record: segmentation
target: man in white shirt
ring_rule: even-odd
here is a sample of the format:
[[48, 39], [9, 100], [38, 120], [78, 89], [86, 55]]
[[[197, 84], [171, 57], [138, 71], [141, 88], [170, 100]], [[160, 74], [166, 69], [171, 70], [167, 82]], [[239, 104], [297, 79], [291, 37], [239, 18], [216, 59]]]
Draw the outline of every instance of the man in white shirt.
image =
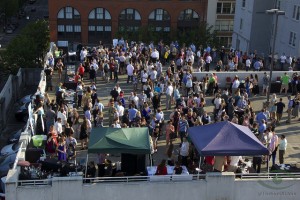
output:
[[251, 65], [251, 61], [249, 57], [246, 59], [246, 64], [245, 62], [246, 67], [246, 71], [248, 71], [249, 70]]
[[286, 58], [285, 53], [283, 53], [280, 57], [281, 68], [282, 72], [284, 69], [284, 64], [286, 63], [287, 57]]
[[166, 91], [166, 108], [167, 110], [171, 108], [171, 102], [173, 91], [173, 87], [169, 81], [168, 84]]
[[232, 94], [234, 95], [238, 88], [240, 84], [240, 83], [239, 79], [236, 75], [232, 85]]
[[127, 76], [128, 74], [127, 83], [128, 85], [129, 81], [130, 79], [132, 83], [133, 80], [133, 76], [134, 68], [131, 62], [127, 65]]
[[124, 72], [126, 57], [125, 58], [124, 53], [121, 53], [120, 57], [119, 55], [120, 67], [120, 73], [123, 74]]
[[83, 47], [80, 53], [80, 59], [81, 63], [83, 63], [86, 57], [88, 52], [87, 51], [84, 47]]
[[155, 47], [154, 50], [151, 54], [151, 58], [153, 63], [156, 63], [157, 60], [159, 60], [159, 53]]
[[138, 109], [139, 107], [139, 98], [135, 92], [134, 91], [134, 95], [133, 100], [135, 104], [137, 107]]
[[206, 63], [205, 67], [205, 71], [209, 72], [210, 64], [212, 61], [212, 56], [211, 58], [210, 54], [208, 54], [205, 61]]
[[122, 102], [120, 101], [119, 101], [117, 106], [117, 110], [119, 114], [120, 119], [124, 114], [124, 110], [126, 109], [122, 106]]
[[60, 134], [63, 132], [62, 125], [61, 120], [62, 122], [61, 118], [58, 118], [54, 125], [54, 127], [57, 133]]
[[241, 156], [232, 156], [230, 157], [231, 159], [230, 164], [228, 170], [228, 172], [236, 172], [236, 169], [237, 171], [239, 161], [243, 161]]
[[181, 145], [180, 150], [180, 154], [182, 161], [182, 165], [187, 166], [187, 160], [189, 152], [189, 142], [188, 142], [186, 137], [183, 138], [183, 143]]

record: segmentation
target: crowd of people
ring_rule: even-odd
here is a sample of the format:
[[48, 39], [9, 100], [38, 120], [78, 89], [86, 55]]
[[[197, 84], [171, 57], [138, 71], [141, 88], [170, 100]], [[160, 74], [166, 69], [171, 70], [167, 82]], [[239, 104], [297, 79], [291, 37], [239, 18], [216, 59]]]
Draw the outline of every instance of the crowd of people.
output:
[[[276, 94], [272, 95], [268, 104], [264, 104], [262, 109], [257, 115], [253, 110], [251, 102], [253, 97], [259, 95], [267, 95], [270, 79], [269, 75], [265, 72], [262, 88], [258, 83], [258, 76], [249, 72], [249, 76], [245, 77], [234, 76], [227, 88], [220, 89], [217, 74], [208, 71], [237, 71], [241, 62], [246, 70], [258, 71], [265, 69], [262, 60], [254, 53], [248, 55], [235, 52], [227, 52], [222, 48], [219, 52], [214, 49], [191, 46], [187, 47], [179, 47], [177, 43], [172, 43], [168, 46], [160, 42], [157, 46], [140, 43], [133, 43], [129, 46], [123, 39], [115, 46], [109, 49], [101, 46], [90, 49], [83, 47], [79, 54], [80, 64], [75, 76], [76, 90], [76, 102], [73, 108], [68, 107], [64, 101], [64, 95], [68, 95], [64, 88], [63, 83], [59, 83], [55, 89], [56, 100], [47, 98], [37, 104], [37, 108], [44, 108], [45, 124], [44, 133], [48, 135], [46, 150], [50, 156], [57, 156], [59, 160], [76, 160], [76, 152], [77, 138], [81, 141], [81, 150], [87, 149], [89, 136], [93, 127], [99, 127], [108, 126], [116, 128], [148, 127], [153, 147], [152, 153], [156, 153], [158, 149], [158, 141], [165, 138], [166, 152], [166, 163], [170, 165], [180, 164], [188, 167], [189, 171], [194, 171], [199, 161], [199, 155], [195, 147], [188, 139], [188, 131], [189, 127], [205, 125], [221, 121], [228, 121], [249, 127], [252, 131], [269, 150], [273, 165], [279, 148], [279, 163], [284, 165], [284, 156], [287, 146], [286, 136], [281, 135], [280, 140], [275, 133], [276, 127], [282, 123], [282, 116], [286, 108], [288, 115], [286, 123], [290, 123], [292, 118], [298, 117], [300, 97], [298, 93], [298, 74], [294, 73], [291, 78], [286, 72], [281, 78], [282, 85], [280, 92], [286, 94], [291, 86], [293, 98], [288, 95], [288, 105], [283, 104], [283, 98], [277, 98]], [[203, 168], [209, 171], [222, 171], [227, 164], [226, 170], [235, 171], [239, 158], [233, 157], [208, 157], [204, 158]], [[64, 65], [60, 60], [57, 64], [50, 62], [45, 69], [47, 84], [46, 89], [52, 90], [52, 77], [56, 65], [60, 81]], [[110, 98], [107, 105], [102, 104], [102, 98], [97, 95], [97, 86], [99, 82], [105, 83], [116, 82], [110, 93]], [[253, 158], [253, 166], [259, 174], [261, 164], [268, 159], [256, 154]], [[201, 81], [192, 74], [196, 71], [207, 71], [206, 75]], [[175, 148], [174, 143], [177, 139], [180, 141], [178, 157], [174, 159]], [[119, 75], [126, 75], [126, 88], [121, 88]], [[213, 112], [209, 113], [207, 109], [207, 104], [214, 106]]]

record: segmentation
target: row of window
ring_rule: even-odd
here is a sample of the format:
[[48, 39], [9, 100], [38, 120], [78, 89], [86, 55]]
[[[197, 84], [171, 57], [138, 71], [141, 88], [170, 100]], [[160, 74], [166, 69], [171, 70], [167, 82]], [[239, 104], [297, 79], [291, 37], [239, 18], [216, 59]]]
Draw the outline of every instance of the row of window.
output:
[[[60, 19], [80, 19], [80, 14], [75, 8], [71, 7], [63, 7], [58, 13], [57, 18]], [[94, 8], [89, 14], [88, 19], [92, 19], [111, 20], [111, 16], [107, 9], [101, 8]], [[119, 19], [122, 20], [141, 20], [141, 16], [139, 12], [134, 9], [129, 8], [122, 10], [120, 14], [119, 15]], [[170, 15], [166, 10], [162, 9], [154, 9], [150, 14], [148, 18], [149, 20], [162, 21], [170, 20]], [[184, 21], [195, 20], [199, 20], [199, 16], [198, 13], [191, 9], [187, 9], [185, 10], [180, 12], [178, 19], [179, 20]], [[225, 13], [228, 8], [227, 8], [225, 4], [223, 9]]]
[[294, 48], [296, 45], [296, 33], [294, 32], [290, 32], [289, 39], [289, 45], [293, 46]]
[[233, 2], [219, 2], [221, 3], [217, 3], [217, 11], [216, 9], [217, 14], [235, 14], [235, 3]]

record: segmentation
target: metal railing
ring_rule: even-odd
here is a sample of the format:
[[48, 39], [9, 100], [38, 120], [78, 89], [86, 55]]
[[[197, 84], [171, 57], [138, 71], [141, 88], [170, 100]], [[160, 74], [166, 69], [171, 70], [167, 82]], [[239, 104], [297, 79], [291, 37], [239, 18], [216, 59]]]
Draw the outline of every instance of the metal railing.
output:
[[[110, 183], [115, 183], [113, 184], [122, 183], [126, 183], [149, 182], [163, 182], [167, 183], [174, 182], [197, 181], [201, 180], [205, 180], [208, 174], [194, 174], [192, 175], [172, 175], [156, 176], [158, 175], [150, 176], [135, 176], [113, 177], [103, 177], [87, 178], [83, 178], [82, 180], [84, 184]], [[300, 173], [259, 173], [261, 174], [253, 173], [248, 174], [235, 174], [237, 181], [241, 181], [253, 179], [258, 180], [267, 179], [271, 180], [272, 179], [300, 179]], [[18, 187], [33, 186], [45, 186], [49, 185], [52, 186], [52, 178], [37, 180], [18, 180]], [[72, 179], [72, 175], [68, 178]], [[216, 172], [215, 175], [219, 175]], [[77, 177], [79, 176], [74, 176]], [[63, 181], [65, 180], [60, 180]]]
[[17, 185], [19, 186], [17, 187], [32, 186], [45, 186], [49, 185], [52, 186], [52, 179], [44, 179], [40, 180], [19, 180]]

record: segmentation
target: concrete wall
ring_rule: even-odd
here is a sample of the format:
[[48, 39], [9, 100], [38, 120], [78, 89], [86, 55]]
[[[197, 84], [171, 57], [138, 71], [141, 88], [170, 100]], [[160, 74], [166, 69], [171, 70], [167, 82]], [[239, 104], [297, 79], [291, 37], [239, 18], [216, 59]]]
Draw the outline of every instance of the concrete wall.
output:
[[98, 199], [121, 200], [137, 199], [146, 200], [172, 200], [177, 199], [202, 200], [239, 200], [268, 199], [276, 200], [287, 199], [291, 199], [296, 200], [300, 199], [300, 192], [298, 191], [300, 187], [300, 181], [295, 179], [287, 179], [280, 182], [276, 182], [272, 179], [264, 180], [236, 180], [234, 175], [231, 173], [216, 174], [212, 173], [207, 175], [206, 179], [196, 181], [178, 182], [140, 182], [118, 183], [105, 183], [83, 184], [81, 178], [74, 177], [58, 178], [54, 178], [52, 182], [52, 186], [36, 186], [16, 187], [16, 184], [10, 183], [6, 185], [8, 193], [7, 199], [20, 200], [63, 200], [67, 199], [78, 200], [93, 200]]
[[[225, 88], [226, 86], [226, 79], [227, 77], [231, 77], [232, 80], [237, 74], [240, 79], [241, 80], [245, 80], [245, 77], [249, 76], [250, 78], [250, 74], [253, 74], [253, 77], [256, 73], [258, 76], [259, 84], [262, 88], [263, 77], [264, 75], [264, 71], [255, 72], [251, 71], [247, 72], [243, 71], [244, 72], [218, 72], [213, 71], [209, 72], [195, 72], [194, 71], [193, 76], [197, 77], [197, 80], [202, 81], [206, 74], [215, 73], [216, 73], [217, 77], [218, 77], [219, 87]], [[273, 71], [272, 80], [272, 81], [276, 81], [277, 77], [281, 77], [283, 74], [283, 72], [281, 71]], [[293, 72], [286, 72], [291, 76]], [[267, 72], [268, 74], [270, 73], [268, 72]]]
[[12, 111], [13, 104], [20, 98], [22, 97], [22, 94], [24, 90], [27, 86], [38, 86], [41, 78], [41, 69], [36, 68], [32, 69], [27, 69], [23, 68], [18, 71], [17, 75], [10, 75], [5, 85], [0, 93], [0, 131], [4, 129], [7, 123], [8, 117], [7, 117], [9, 112]]

